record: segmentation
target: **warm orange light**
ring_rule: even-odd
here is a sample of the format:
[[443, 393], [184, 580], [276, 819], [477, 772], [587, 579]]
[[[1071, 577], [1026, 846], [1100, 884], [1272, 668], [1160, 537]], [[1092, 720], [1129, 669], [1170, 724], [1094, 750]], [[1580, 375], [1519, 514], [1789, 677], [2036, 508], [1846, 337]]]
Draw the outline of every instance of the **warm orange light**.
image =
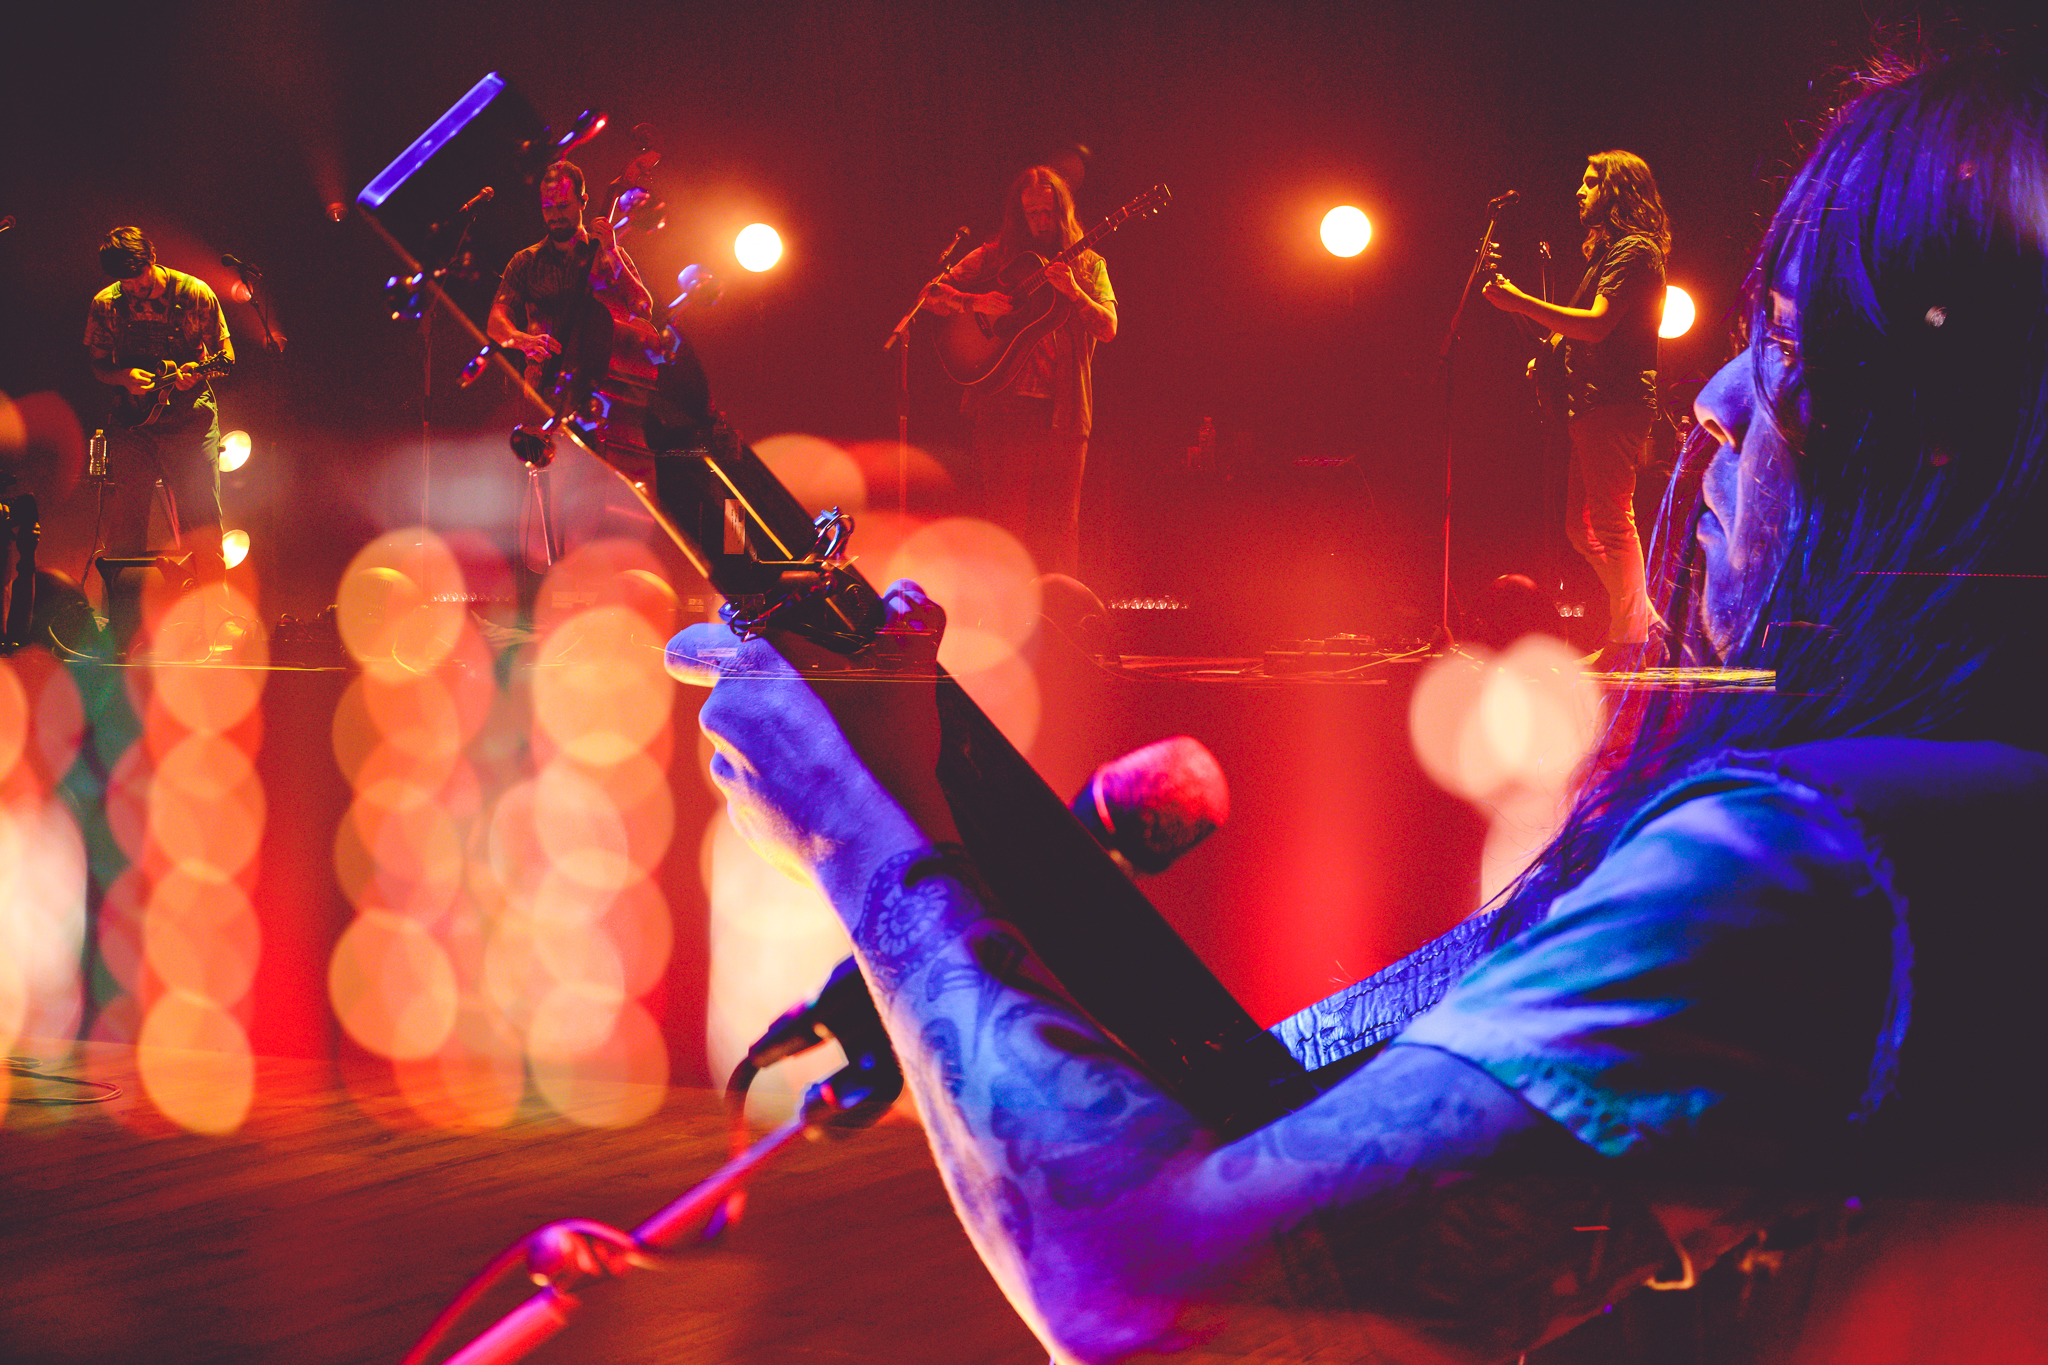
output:
[[233, 429], [222, 437], [217, 463], [219, 470], [224, 473], [235, 472], [246, 464], [252, 452], [252, 442], [248, 432]]
[[735, 239], [735, 256], [744, 269], [757, 273], [764, 272], [774, 267], [782, 257], [783, 245], [778, 232], [766, 223], [752, 223], [743, 228]]
[[1363, 211], [1354, 206], [1342, 205], [1330, 209], [1322, 219], [1320, 231], [1321, 240], [1326, 249], [1339, 258], [1350, 258], [1359, 255], [1370, 242], [1372, 234], [1371, 223]]
[[1687, 333], [1695, 321], [1696, 313], [1694, 302], [1686, 291], [1675, 285], [1668, 286], [1658, 334], [1662, 339], [1674, 339]]
[[222, 552], [226, 567], [231, 569], [238, 566], [246, 560], [250, 549], [250, 537], [246, 530], [235, 529], [224, 533], [222, 540]]

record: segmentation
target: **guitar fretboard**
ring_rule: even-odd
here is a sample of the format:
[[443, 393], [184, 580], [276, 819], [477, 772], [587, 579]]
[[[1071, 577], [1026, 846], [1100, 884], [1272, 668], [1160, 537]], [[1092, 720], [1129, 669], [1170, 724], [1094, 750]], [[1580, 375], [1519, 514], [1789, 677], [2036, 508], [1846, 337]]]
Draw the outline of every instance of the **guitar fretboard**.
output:
[[[1169, 197], [1164, 186], [1158, 186], [1110, 214], [1075, 242], [1054, 255], [1047, 261], [1047, 268], [1054, 263], [1072, 264], [1075, 259], [1114, 232], [1133, 215], [1163, 207]], [[1020, 287], [1020, 294], [1035, 291], [1044, 281], [1045, 271], [1043, 267]]]

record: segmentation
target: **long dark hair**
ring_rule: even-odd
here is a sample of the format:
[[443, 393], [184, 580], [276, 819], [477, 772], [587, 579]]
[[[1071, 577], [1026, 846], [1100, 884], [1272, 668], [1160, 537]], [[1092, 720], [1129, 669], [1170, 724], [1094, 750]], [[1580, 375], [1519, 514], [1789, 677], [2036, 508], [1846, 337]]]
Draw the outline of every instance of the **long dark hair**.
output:
[[1049, 166], [1037, 165], [1025, 169], [1011, 183], [1004, 196], [1002, 225], [998, 239], [1000, 253], [1004, 260], [1032, 247], [1032, 235], [1021, 203], [1024, 190], [1034, 184], [1048, 184], [1054, 192], [1056, 214], [1059, 220], [1062, 248], [1070, 246], [1084, 235], [1077, 218], [1072, 192], [1065, 179]]
[[1645, 235], [1655, 242], [1660, 253], [1668, 256], [1672, 243], [1669, 221], [1653, 174], [1644, 159], [1626, 150], [1612, 149], [1591, 154], [1587, 162], [1595, 170], [1606, 210], [1603, 220], [1591, 226], [1581, 249], [1589, 261], [1617, 238], [1630, 235]]
[[[1660, 788], [1726, 749], [1767, 750], [1823, 738], [1876, 735], [1995, 740], [2048, 748], [2043, 610], [2048, 604], [2048, 493], [2041, 474], [2048, 434], [2048, 204], [2048, 60], [1979, 49], [1909, 69], [1892, 59], [1837, 113], [1774, 215], [1747, 282], [1743, 315], [1748, 336], [1770, 338], [1775, 294], [1791, 302], [1799, 320], [1797, 363], [1777, 392], [1764, 388], [1761, 344], [1749, 348], [1770, 406], [1753, 420], [1776, 422], [1794, 455], [1796, 502], [1783, 530], [1779, 567], [1722, 664], [1778, 670], [1771, 696], [1633, 688], [1623, 694], [1560, 834], [1512, 890], [1495, 934], [1502, 939], [1537, 919], [1604, 856], [1632, 815]], [[1703, 437], [1690, 444], [1668, 497], [1658, 593], [1680, 656], [1704, 662], [1708, 651], [1691, 608], [1700, 578], [1690, 558], [1698, 470], [1711, 449]]]

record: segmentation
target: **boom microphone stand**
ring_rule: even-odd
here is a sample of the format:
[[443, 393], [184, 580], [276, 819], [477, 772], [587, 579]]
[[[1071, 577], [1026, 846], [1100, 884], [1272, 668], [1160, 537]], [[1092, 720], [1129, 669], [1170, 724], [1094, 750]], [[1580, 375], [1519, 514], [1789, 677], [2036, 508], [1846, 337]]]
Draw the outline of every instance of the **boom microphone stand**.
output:
[[910, 401], [909, 376], [910, 326], [923, 307], [927, 292], [943, 280], [953, 252], [971, 230], [964, 226], [957, 230], [939, 258], [937, 275], [920, 289], [909, 311], [901, 318], [885, 341], [884, 350], [896, 349], [898, 357], [897, 378], [898, 456], [898, 514], [907, 513], [908, 430]]
[[1453, 494], [1454, 448], [1454, 362], [1460, 327], [1472, 293], [1489, 257], [1501, 211], [1518, 200], [1519, 192], [1510, 190], [1490, 201], [1487, 224], [1461, 292], [1460, 298], [1439, 352], [1445, 402], [1443, 515], [1440, 622], [1431, 644], [1432, 653], [1446, 652], [1455, 641], [1451, 627], [1451, 577], [1450, 560]]

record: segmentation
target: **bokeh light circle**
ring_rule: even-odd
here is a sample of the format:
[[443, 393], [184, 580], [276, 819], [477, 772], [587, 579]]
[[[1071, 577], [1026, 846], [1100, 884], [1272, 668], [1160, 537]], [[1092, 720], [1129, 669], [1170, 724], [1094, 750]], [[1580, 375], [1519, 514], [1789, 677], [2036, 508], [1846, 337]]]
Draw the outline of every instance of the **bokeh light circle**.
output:
[[372, 910], [359, 915], [336, 944], [329, 966], [329, 998], [337, 1016], [351, 1037], [371, 1053], [394, 1060], [421, 1060], [439, 1051], [454, 1028], [458, 1004], [457, 984], [451, 961], [442, 945], [417, 921], [385, 911]]
[[247, 894], [233, 880], [176, 870], [158, 881], [149, 894], [143, 926], [144, 956], [158, 977], [168, 986], [208, 1000], [230, 1009], [244, 998], [254, 980], [261, 951], [260, 924]]
[[[557, 1111], [572, 1122], [589, 1127], [626, 1127], [654, 1116], [667, 1096], [669, 1057], [658, 1026], [644, 1005], [629, 1001], [615, 1013], [609, 1033], [590, 1050], [575, 1052], [535, 1050], [530, 1041], [528, 1057], [537, 1091]], [[579, 1000], [566, 991], [552, 995], [536, 1023], [545, 1047], [553, 1048], [588, 1035], [589, 1016], [578, 1018], [574, 1024], [557, 1027], [557, 1015], [577, 1015], [603, 1004], [596, 999]]]
[[821, 510], [834, 506], [851, 515], [865, 510], [869, 501], [867, 478], [854, 456], [842, 447], [823, 438], [797, 433], [771, 435], [752, 444], [756, 453], [803, 507]]
[[674, 630], [679, 608], [665, 568], [644, 543], [617, 538], [602, 538], [579, 544], [550, 569], [534, 607], [534, 626], [543, 637], [568, 619], [596, 606], [621, 606], [635, 611], [664, 641]]
[[150, 788], [146, 832], [159, 854], [172, 865], [215, 869], [220, 875], [233, 875], [249, 865], [260, 846], [267, 813], [264, 790], [248, 755], [229, 737], [201, 732], [182, 739], [162, 760]]
[[387, 679], [422, 673], [440, 664], [456, 649], [467, 620], [466, 588], [459, 563], [442, 539], [424, 528], [407, 528], [385, 534], [359, 552], [345, 571], [337, 593], [337, 621], [345, 647], [367, 670]]
[[0, 781], [10, 776], [21, 759], [30, 733], [31, 723], [29, 700], [25, 689], [11, 661], [0, 660]]
[[928, 524], [909, 535], [889, 558], [881, 584], [907, 578], [916, 581], [947, 613], [947, 630], [939, 655], [940, 662], [957, 675], [998, 666], [1023, 645], [1037, 626], [1043, 596], [1029, 554], [1013, 535], [992, 523], [968, 518], [950, 518]]
[[1362, 210], [1349, 204], [1331, 208], [1324, 216], [1320, 226], [1320, 240], [1330, 253], [1341, 258], [1352, 258], [1362, 253], [1370, 241], [1372, 233], [1370, 221]]
[[621, 605], [592, 608], [562, 623], [542, 645], [533, 675], [533, 707], [537, 726], [569, 756], [592, 767], [621, 763], [646, 747], [669, 721], [675, 686], [663, 667], [664, 640], [639, 613]]
[[170, 990], [150, 1007], [136, 1044], [136, 1063], [149, 1098], [164, 1115], [190, 1131], [221, 1135], [238, 1129], [251, 1108], [255, 1090], [254, 1057], [246, 1034], [235, 1018], [215, 1002], [184, 991]]
[[1561, 791], [1595, 740], [1599, 717], [1598, 693], [1567, 644], [1546, 635], [1527, 636], [1499, 657], [1454, 655], [1436, 661], [1424, 672], [1410, 701], [1411, 744], [1420, 765], [1443, 788], [1474, 802], [1492, 801], [1509, 789]]

